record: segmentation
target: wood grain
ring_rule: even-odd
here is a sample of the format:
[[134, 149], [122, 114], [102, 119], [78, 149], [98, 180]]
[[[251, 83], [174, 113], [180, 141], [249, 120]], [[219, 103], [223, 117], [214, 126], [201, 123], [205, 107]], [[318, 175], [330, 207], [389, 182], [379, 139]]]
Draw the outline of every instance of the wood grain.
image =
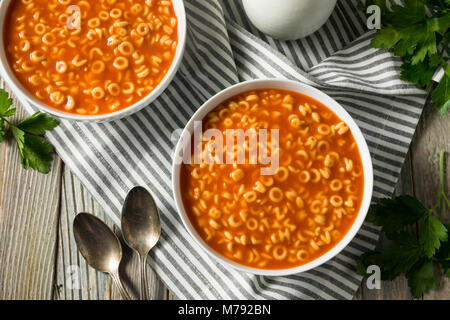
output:
[[[366, 285], [366, 278], [363, 279], [359, 290], [354, 299], [363, 300], [408, 300], [412, 298], [409, 292], [406, 278], [402, 275], [393, 281], [381, 281], [381, 289], [368, 289]], [[411, 163], [410, 152], [409, 152], [402, 168], [398, 183], [395, 190], [395, 194], [413, 194], [411, 171]], [[379, 242], [377, 249], [378, 250], [391, 245], [391, 242], [382, 235]]]
[[[440, 150], [445, 150], [447, 154], [444, 166], [446, 169], [445, 179], [446, 183], [446, 193], [449, 194], [450, 173], [448, 169], [449, 165], [450, 139], [450, 125], [449, 116], [440, 118], [434, 106], [428, 101], [418, 126], [399, 180], [396, 190], [396, 194], [410, 194], [415, 196], [427, 206], [432, 207], [436, 202], [439, 191], [439, 154]], [[394, 281], [383, 281], [382, 286], [382, 290], [368, 290], [363, 281], [360, 289], [357, 295], [357, 299], [412, 299], [405, 277], [401, 276]], [[436, 290], [426, 293], [422, 299], [450, 299], [450, 279], [436, 270], [435, 274], [437, 285]], [[390, 245], [389, 241], [383, 237], [380, 241], [379, 249]], [[447, 207], [444, 213], [444, 221], [450, 222], [450, 213]], [[417, 231], [417, 224], [413, 231]]]
[[[424, 112], [416, 132], [414, 140], [411, 147], [412, 151], [412, 162], [413, 168], [412, 173], [414, 184], [414, 193], [426, 206], [431, 208], [436, 203], [439, 192], [440, 181], [439, 176], [439, 150], [446, 150], [446, 157], [444, 163], [444, 168], [446, 168], [445, 177], [446, 184], [445, 189], [447, 195], [450, 195], [450, 171], [448, 170], [450, 161], [450, 125], [449, 114], [445, 117], [441, 118], [436, 111], [435, 107], [431, 105], [426, 105]], [[450, 299], [450, 279], [436, 272], [437, 284], [437, 289], [424, 295], [423, 299]], [[447, 208], [444, 212], [443, 216], [446, 223], [450, 222], [450, 210]]]
[[58, 227], [58, 247], [56, 265], [56, 280], [55, 285], [60, 287], [59, 294], [56, 290], [53, 298], [57, 299], [94, 300], [111, 298], [111, 282], [108, 275], [96, 271], [89, 267], [86, 262], [77, 249], [73, 235], [72, 223], [76, 213], [81, 212], [88, 212], [95, 215], [104, 221], [112, 228], [112, 225], [98, 205], [92, 199], [81, 184], [65, 166], [64, 166], [62, 184], [60, 219]]
[[[53, 286], [59, 203], [61, 172], [62, 161], [57, 157], [53, 159], [51, 173], [44, 175], [30, 170], [25, 170], [21, 167], [16, 145], [11, 137], [6, 137], [6, 141], [1, 143], [0, 186], [0, 299], [51, 299]], [[14, 121], [22, 119], [26, 116], [19, 106], [17, 114], [11, 119]], [[14, 106], [18, 107], [15, 101]]]

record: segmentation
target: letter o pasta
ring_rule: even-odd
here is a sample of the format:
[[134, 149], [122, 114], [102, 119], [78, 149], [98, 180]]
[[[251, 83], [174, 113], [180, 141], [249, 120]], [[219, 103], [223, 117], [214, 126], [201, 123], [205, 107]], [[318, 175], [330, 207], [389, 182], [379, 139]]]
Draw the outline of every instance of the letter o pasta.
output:
[[42, 42], [47, 45], [51, 45], [55, 44], [56, 40], [56, 38], [54, 34], [52, 33], [46, 33], [42, 38]]
[[39, 23], [35, 25], [34, 30], [38, 35], [42, 35], [46, 32], [46, 28], [44, 24], [40, 23]]
[[118, 8], [115, 8], [111, 10], [110, 13], [111, 18], [116, 19], [120, 18], [122, 15], [122, 10]]
[[113, 66], [118, 70], [123, 70], [127, 68], [129, 64], [127, 59], [124, 57], [118, 57], [114, 59]]
[[67, 68], [67, 63], [64, 61], [58, 61], [56, 64], [56, 71], [59, 73], [64, 73], [66, 72], [68, 67]]
[[36, 51], [31, 52], [30, 56], [30, 60], [33, 62], [40, 62], [45, 59], [45, 56], [43, 52], [39, 50], [34, 50]]
[[140, 23], [137, 27], [136, 30], [139, 35], [144, 36], [148, 34], [149, 30], [149, 29], [148, 25], [144, 23]]
[[92, 63], [91, 68], [92, 73], [96, 74], [100, 74], [101, 73], [105, 70], [105, 64], [104, 62], [100, 60], [97, 60]]
[[236, 217], [238, 216], [233, 215], [228, 218], [228, 223], [231, 227], [236, 228], [241, 226], [242, 225], [242, 221], [241, 221]]
[[258, 228], [258, 222], [255, 218], [252, 218], [248, 219], [246, 223], [246, 227], [250, 230], [254, 231], [255, 230]]
[[274, 177], [275, 177], [276, 180], [280, 181], [284, 181], [288, 178], [289, 174], [289, 172], [287, 168], [283, 167], [279, 167], [279, 168]]
[[279, 246], [275, 246], [273, 250], [273, 255], [276, 260], [284, 260], [287, 256], [287, 250], [284, 246], [278, 245]]
[[133, 83], [131, 82], [125, 82], [123, 85], [122, 89], [122, 93], [127, 94], [127, 95], [131, 94], [135, 91], [135, 87]]
[[333, 191], [338, 191], [342, 189], [342, 185], [343, 185], [341, 181], [338, 179], [333, 179], [330, 184], [330, 189]]
[[121, 90], [120, 85], [116, 83], [112, 83], [107, 86], [107, 88], [108, 92], [113, 96], [118, 96], [120, 94]]
[[311, 177], [309, 172], [305, 170], [300, 173], [299, 179], [302, 183], [306, 183], [310, 181]]
[[105, 95], [105, 90], [104, 92], [103, 88], [99, 87], [94, 87], [96, 88], [92, 89], [92, 94], [93, 98], [98, 99], [102, 99]]
[[283, 200], [284, 195], [281, 189], [277, 187], [274, 187], [270, 189], [269, 194], [269, 199], [274, 202], [279, 202]]
[[120, 43], [118, 47], [118, 50], [122, 55], [127, 56], [131, 56], [134, 51], [134, 47], [132, 43], [128, 41], [123, 41], [125, 42]]
[[334, 206], [335, 207], [339, 207], [343, 205], [343, 201], [342, 197], [341, 197], [337, 195], [332, 195], [334, 196], [331, 196], [330, 200], [330, 204]]
[[297, 252], [296, 256], [299, 261], [304, 261], [308, 260], [309, 256], [309, 255], [308, 251], [307, 251], [303, 249]]

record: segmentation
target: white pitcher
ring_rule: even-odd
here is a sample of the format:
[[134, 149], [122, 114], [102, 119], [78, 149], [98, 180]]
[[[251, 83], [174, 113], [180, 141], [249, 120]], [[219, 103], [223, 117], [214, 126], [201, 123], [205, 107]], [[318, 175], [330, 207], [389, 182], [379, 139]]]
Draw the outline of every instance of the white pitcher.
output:
[[333, 10], [336, 4], [337, 0], [242, 0], [243, 6], [248, 17], [255, 27], [265, 34], [278, 39], [287, 40], [293, 40], [308, 36], [317, 30], [327, 21]]

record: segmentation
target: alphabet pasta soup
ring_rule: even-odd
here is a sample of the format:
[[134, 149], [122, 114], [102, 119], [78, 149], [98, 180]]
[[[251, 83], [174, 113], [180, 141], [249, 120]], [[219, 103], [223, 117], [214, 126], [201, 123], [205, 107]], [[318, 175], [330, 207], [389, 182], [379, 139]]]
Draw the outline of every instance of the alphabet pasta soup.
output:
[[[333, 248], [346, 234], [356, 219], [362, 202], [364, 181], [362, 161], [356, 142], [348, 126], [323, 104], [303, 94], [279, 89], [262, 89], [241, 94], [222, 103], [205, 117], [202, 123], [201, 136], [191, 147], [191, 161], [182, 164], [180, 179], [183, 204], [193, 226], [205, 242], [218, 253], [239, 264], [260, 269], [283, 269], [296, 267], [314, 260]], [[227, 147], [226, 137], [241, 129], [247, 133], [244, 140], [232, 139], [232, 149]], [[208, 130], [213, 129], [223, 134], [223, 140], [209, 139]], [[272, 172], [265, 172], [261, 169], [271, 167], [276, 164]], [[195, 150], [199, 150], [199, 161], [195, 161]], [[244, 161], [239, 161], [239, 153], [245, 154]], [[258, 152], [252, 154], [256, 142]]]
[[98, 0], [94, 1], [78, 0], [16, 0], [11, 2], [5, 23], [4, 39], [8, 61], [16, 77], [27, 90], [40, 101], [58, 110], [70, 113], [92, 115], [111, 113], [134, 104], [150, 93], [163, 79], [170, 67], [175, 55], [177, 43], [177, 21], [171, 0]]

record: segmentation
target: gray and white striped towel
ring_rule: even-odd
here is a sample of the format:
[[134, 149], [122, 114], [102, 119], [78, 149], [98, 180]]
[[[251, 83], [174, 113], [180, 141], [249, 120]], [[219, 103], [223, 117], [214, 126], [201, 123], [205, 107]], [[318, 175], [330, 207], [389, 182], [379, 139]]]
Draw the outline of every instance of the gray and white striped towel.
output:
[[[276, 41], [261, 34], [252, 27], [244, 16], [239, 0], [185, 0], [188, 24], [188, 41], [183, 63], [173, 82], [156, 101], [139, 113], [115, 122], [96, 124], [83, 124], [64, 121], [48, 137], [60, 156], [117, 224], [126, 193], [134, 185], [144, 185], [156, 196], [162, 217], [162, 236], [156, 250], [152, 250], [149, 262], [168, 287], [178, 298], [203, 299], [352, 299], [362, 278], [354, 273], [355, 260], [363, 252], [374, 247], [379, 237], [377, 229], [366, 224], [344, 251], [328, 263], [308, 272], [286, 277], [266, 277], [247, 274], [228, 269], [216, 263], [194, 243], [183, 226], [175, 209], [171, 187], [171, 158], [176, 141], [171, 137], [174, 130], [183, 127], [197, 108], [215, 93], [241, 80], [274, 77], [292, 79], [318, 87], [342, 104], [357, 122], [366, 138], [372, 155], [375, 176], [374, 199], [391, 196], [425, 101], [425, 93], [399, 80], [399, 61], [386, 52], [373, 49], [369, 45], [372, 33], [365, 33], [364, 15], [357, 9], [358, 0], [343, 0], [339, 2], [330, 20], [315, 34], [305, 39], [293, 42]], [[30, 105], [22, 102], [31, 112]]]

